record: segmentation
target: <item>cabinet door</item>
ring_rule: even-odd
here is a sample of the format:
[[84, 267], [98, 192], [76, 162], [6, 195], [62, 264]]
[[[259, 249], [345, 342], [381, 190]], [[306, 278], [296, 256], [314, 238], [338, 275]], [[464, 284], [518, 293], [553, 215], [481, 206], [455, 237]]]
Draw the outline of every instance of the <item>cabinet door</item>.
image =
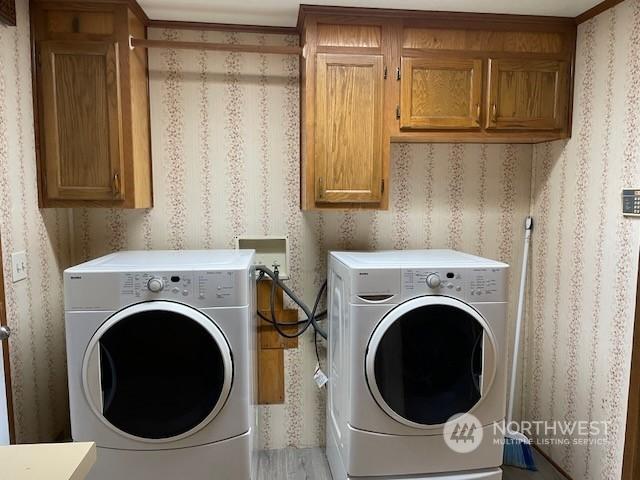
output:
[[400, 129], [467, 129], [480, 127], [480, 117], [482, 78], [482, 60], [478, 59], [442, 57], [418, 58], [403, 57], [401, 63], [401, 94]]
[[315, 151], [315, 198], [317, 203], [379, 203], [382, 197], [383, 139], [383, 60], [381, 55], [356, 55], [318, 54], [316, 65], [316, 128]]
[[515, 129], [548, 130], [561, 129], [565, 127], [569, 94], [568, 75], [568, 65], [566, 61], [552, 60], [521, 60], [489, 59], [489, 83], [487, 129]]
[[42, 107], [42, 141], [44, 145], [41, 162], [44, 171], [47, 197], [53, 199], [84, 200], [118, 200], [122, 198], [122, 135], [120, 103], [119, 69], [117, 43], [93, 42], [44, 41], [40, 47]]

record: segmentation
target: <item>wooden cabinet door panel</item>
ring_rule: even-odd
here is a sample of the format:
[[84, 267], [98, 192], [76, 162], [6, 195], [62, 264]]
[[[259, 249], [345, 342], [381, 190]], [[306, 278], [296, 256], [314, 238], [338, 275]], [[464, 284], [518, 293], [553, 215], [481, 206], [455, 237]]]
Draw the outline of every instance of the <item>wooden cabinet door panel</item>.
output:
[[86, 42], [46, 41], [41, 43], [43, 124], [44, 158], [47, 194], [49, 198], [77, 200], [121, 200], [122, 170], [122, 135], [120, 101], [119, 70], [117, 44], [105, 42]]
[[401, 107], [400, 128], [405, 129], [468, 129], [480, 127], [480, 113], [482, 82], [482, 59], [431, 57], [433, 58], [419, 58], [403, 57], [401, 61]]
[[383, 116], [383, 60], [381, 55], [356, 55], [318, 54], [316, 64], [316, 87], [315, 198], [317, 203], [371, 203], [380, 202], [382, 194]]
[[489, 59], [489, 83], [487, 129], [513, 129], [552, 130], [565, 128], [568, 100], [568, 62], [558, 60], [521, 60]]

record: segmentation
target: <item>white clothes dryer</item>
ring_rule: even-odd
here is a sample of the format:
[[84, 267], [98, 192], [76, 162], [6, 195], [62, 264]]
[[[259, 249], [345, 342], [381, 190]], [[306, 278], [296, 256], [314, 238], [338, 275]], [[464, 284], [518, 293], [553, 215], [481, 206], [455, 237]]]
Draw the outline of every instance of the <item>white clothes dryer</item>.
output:
[[[328, 352], [327, 453], [334, 480], [357, 479], [400, 480], [405, 479], [500, 480], [503, 448], [494, 425], [504, 423], [506, 396], [507, 350], [506, 346], [507, 278], [508, 265], [451, 250], [330, 252], [328, 264], [329, 346]], [[470, 451], [463, 453], [449, 447], [445, 437], [448, 420], [457, 415], [464, 421], [472, 415], [476, 418], [483, 437]]]
[[68, 269], [64, 272], [65, 311], [71, 421], [73, 441], [95, 441], [98, 451], [97, 462], [88, 478], [94, 480], [125, 478], [140, 480], [210, 479], [248, 480], [253, 478], [256, 464], [255, 363], [255, 280], [253, 251], [213, 250], [209, 251], [131, 251], [115, 253]]

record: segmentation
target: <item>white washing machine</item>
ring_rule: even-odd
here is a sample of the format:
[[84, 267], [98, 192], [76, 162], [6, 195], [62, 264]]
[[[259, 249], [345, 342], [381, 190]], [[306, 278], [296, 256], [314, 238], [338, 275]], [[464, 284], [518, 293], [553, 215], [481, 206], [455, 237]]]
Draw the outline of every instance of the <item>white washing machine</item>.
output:
[[[506, 398], [507, 350], [506, 346], [507, 278], [508, 265], [451, 250], [424, 250], [420, 251], [335, 252], [329, 254], [328, 281], [329, 324], [327, 428], [326, 450], [334, 480], [357, 479], [398, 480], [406, 479], [497, 480], [502, 478], [501, 468], [503, 448], [492, 424], [504, 422]], [[445, 440], [446, 424], [454, 415], [460, 415], [461, 424], [472, 415], [477, 417], [482, 439], [468, 452], [460, 453], [449, 447]]]
[[72, 436], [75, 441], [95, 441], [98, 448], [97, 462], [88, 478], [94, 480], [130, 479], [143, 480], [174, 480], [180, 478], [192, 480], [250, 480], [256, 464], [255, 368], [255, 277], [252, 250], [212, 250], [208, 251], [131, 251], [116, 253], [70, 268], [64, 272], [66, 332]]

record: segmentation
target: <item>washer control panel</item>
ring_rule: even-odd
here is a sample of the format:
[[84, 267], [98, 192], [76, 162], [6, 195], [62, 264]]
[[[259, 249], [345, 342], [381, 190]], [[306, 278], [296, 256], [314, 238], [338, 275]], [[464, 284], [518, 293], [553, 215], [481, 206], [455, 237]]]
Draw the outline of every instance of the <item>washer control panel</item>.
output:
[[121, 297], [139, 301], [158, 300], [170, 300], [181, 301], [198, 306], [226, 306], [237, 305], [239, 300], [244, 294], [238, 283], [238, 272], [232, 271], [193, 271], [191, 272], [133, 272], [121, 273], [120, 293]]
[[151, 294], [156, 294], [164, 296], [191, 297], [193, 296], [192, 280], [193, 272], [188, 273], [176, 272], [139, 272], [134, 273], [122, 273], [122, 287], [120, 293], [123, 296], [142, 298], [147, 298]]
[[455, 269], [407, 269], [402, 272], [402, 296], [404, 300], [423, 295], [445, 295], [463, 299], [472, 302], [497, 302], [506, 301], [504, 274], [504, 269], [482, 268]]

